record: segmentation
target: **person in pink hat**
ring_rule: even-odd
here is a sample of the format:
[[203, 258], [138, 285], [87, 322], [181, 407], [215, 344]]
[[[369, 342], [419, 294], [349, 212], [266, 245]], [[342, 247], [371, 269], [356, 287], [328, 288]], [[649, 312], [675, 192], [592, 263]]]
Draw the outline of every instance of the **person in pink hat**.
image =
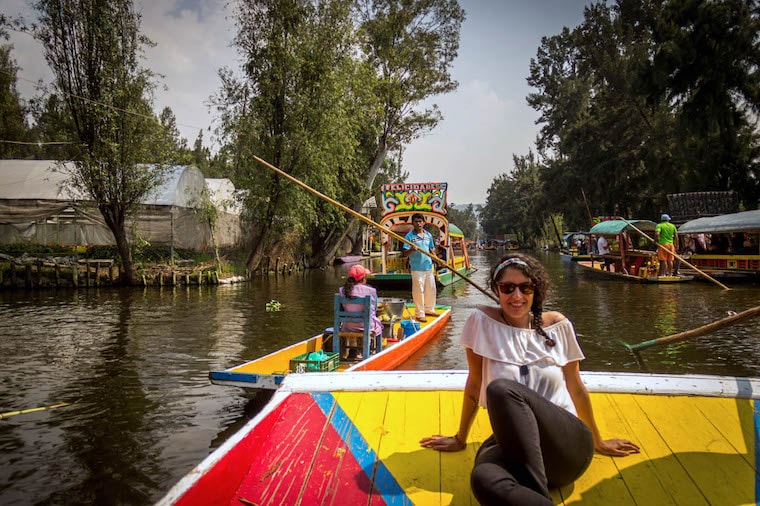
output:
[[[375, 288], [366, 284], [366, 277], [371, 271], [360, 264], [354, 264], [349, 270], [347, 279], [345, 283], [339, 290], [340, 294], [345, 297], [360, 297], [371, 296], [372, 302], [371, 306], [370, 319], [371, 327], [370, 331], [372, 336], [377, 336], [381, 335], [383, 328], [382, 323], [376, 315], [377, 299], [377, 292]], [[341, 325], [341, 331], [356, 332], [363, 332], [364, 328], [362, 322], [346, 322]], [[352, 349], [357, 350], [358, 346], [357, 338], [347, 338], [347, 352]], [[344, 304], [344, 309], [351, 311], [362, 311], [363, 305], [359, 303], [357, 304]], [[358, 350], [355, 359], [360, 360], [364, 358]], [[349, 356], [343, 356], [344, 360]]]

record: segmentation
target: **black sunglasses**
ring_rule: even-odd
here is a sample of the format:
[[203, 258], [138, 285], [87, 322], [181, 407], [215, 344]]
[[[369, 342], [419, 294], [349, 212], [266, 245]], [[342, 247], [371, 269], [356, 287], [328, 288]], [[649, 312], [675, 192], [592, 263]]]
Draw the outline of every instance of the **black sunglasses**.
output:
[[526, 282], [517, 284], [509, 282], [504, 282], [500, 283], [496, 283], [499, 291], [503, 294], [507, 295], [512, 294], [515, 290], [519, 288], [520, 292], [524, 295], [529, 295], [533, 294], [536, 288], [535, 284], [531, 282]]

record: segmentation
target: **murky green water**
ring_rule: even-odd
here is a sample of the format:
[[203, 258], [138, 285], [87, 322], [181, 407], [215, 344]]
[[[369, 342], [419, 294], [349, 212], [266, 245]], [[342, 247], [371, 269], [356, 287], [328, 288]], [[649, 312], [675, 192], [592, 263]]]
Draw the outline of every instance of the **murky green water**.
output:
[[[0, 292], [0, 413], [66, 402], [70, 406], [0, 419], [0, 504], [150, 504], [160, 497], [178, 480], [255, 413], [257, 400], [240, 389], [210, 385], [207, 372], [251, 359], [317, 333], [332, 323], [332, 296], [343, 281], [344, 267], [283, 278], [266, 279], [235, 286], [149, 289], [24, 292]], [[583, 369], [640, 371], [642, 366], [620, 342], [636, 343], [696, 327], [759, 304], [760, 286], [748, 283], [734, 284], [728, 293], [707, 282], [674, 286], [638, 285], [588, 278], [569, 262], [562, 262], [555, 253], [537, 253], [551, 271], [556, 290], [548, 305], [567, 314], [574, 322], [587, 357]], [[760, 318], [678, 344], [642, 351], [643, 367], [654, 372], [693, 373], [760, 376]], [[464, 282], [441, 290], [438, 301], [453, 305], [452, 320], [440, 337], [402, 367], [406, 369], [465, 369], [464, 355], [455, 342], [471, 307], [491, 301]], [[472, 278], [483, 285], [490, 264], [498, 258], [484, 253], [472, 258], [480, 269]], [[266, 312], [266, 302], [277, 299], [283, 306], [280, 312]], [[410, 297], [402, 292], [387, 292], [380, 295]]]

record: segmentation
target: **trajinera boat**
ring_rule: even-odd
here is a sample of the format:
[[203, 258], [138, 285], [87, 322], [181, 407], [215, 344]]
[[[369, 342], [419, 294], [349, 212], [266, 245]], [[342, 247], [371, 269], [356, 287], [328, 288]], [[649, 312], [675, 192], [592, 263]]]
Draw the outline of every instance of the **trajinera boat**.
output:
[[562, 237], [562, 242], [560, 250], [560, 256], [563, 260], [578, 261], [585, 260], [587, 261], [591, 259], [591, 252], [593, 249], [589, 242], [588, 232], [577, 231], [565, 233]]
[[743, 212], [700, 218], [686, 222], [678, 228], [679, 237], [681, 241], [689, 240], [692, 247], [689, 255], [689, 262], [701, 270], [715, 276], [748, 277], [760, 276], [760, 209]]
[[[464, 233], [447, 219], [447, 182], [434, 182], [417, 184], [406, 183], [382, 185], [381, 189], [382, 203], [382, 215], [379, 224], [402, 236], [412, 229], [412, 214], [419, 213], [424, 217], [426, 224], [437, 229], [438, 256], [448, 264], [446, 267], [437, 266], [436, 279], [438, 286], [445, 286], [463, 279], [451, 270], [457, 271], [467, 276], [475, 270], [471, 265]], [[401, 243], [383, 232], [381, 242], [381, 270], [367, 276], [368, 283], [379, 288], [402, 288], [411, 289], [411, 275], [406, 257], [396, 255], [403, 248]]]
[[385, 326], [379, 350], [365, 354], [363, 360], [345, 360], [334, 351], [333, 344], [334, 331], [332, 327], [328, 328], [324, 332], [267, 355], [224, 370], [210, 371], [209, 376], [211, 383], [260, 390], [276, 390], [287, 375], [293, 373], [304, 373], [310, 377], [316, 372], [336, 370], [342, 372], [393, 369], [402, 363], [440, 332], [450, 318], [451, 307], [446, 305], [437, 305], [435, 309], [437, 314], [436, 318], [428, 318], [426, 322], [414, 322], [414, 303], [407, 303], [402, 299], [390, 299], [378, 298], [378, 313]]
[[[162, 506], [221, 504], [292, 505], [337, 504], [471, 505], [478, 503], [471, 492], [469, 476], [477, 449], [492, 432], [486, 410], [479, 409], [463, 452], [443, 453], [419, 447], [419, 440], [432, 434], [454, 434], [458, 427], [466, 371], [390, 371], [288, 376], [265, 408], [175, 485], [158, 504]], [[612, 504], [757, 504], [760, 499], [760, 474], [758, 470], [760, 378], [597, 372], [581, 372], [595, 408], [595, 416], [603, 436], [614, 435], [630, 439], [639, 445], [642, 452], [618, 459], [595, 453], [589, 468], [574, 483], [551, 492], [555, 504], [607, 505]]]
[[[590, 261], [577, 261], [576, 265], [580, 266], [584, 271], [609, 277], [629, 281], [647, 283], [676, 283], [694, 280], [693, 276], [680, 275], [676, 276], [658, 276], [659, 263], [657, 257], [656, 246], [639, 232], [643, 232], [653, 238], [656, 224], [648, 220], [632, 220], [613, 219], [599, 222], [590, 229], [589, 236], [592, 245], [597, 244], [598, 239], [601, 235], [607, 240], [609, 251], [607, 255], [592, 253]], [[609, 266], [609, 270], [602, 269], [606, 261]]]

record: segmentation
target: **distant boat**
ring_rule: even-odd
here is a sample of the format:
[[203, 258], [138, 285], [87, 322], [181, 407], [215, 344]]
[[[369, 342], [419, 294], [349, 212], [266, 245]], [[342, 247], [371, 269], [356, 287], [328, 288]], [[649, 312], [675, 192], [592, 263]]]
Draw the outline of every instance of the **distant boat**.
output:
[[[760, 210], [753, 210], [743, 212], [700, 218], [686, 222], [678, 228], [679, 236], [683, 241], [686, 235], [707, 234], [714, 236], [723, 234], [727, 236], [726, 244], [729, 250], [692, 253], [689, 257], [689, 262], [704, 272], [719, 276], [760, 276]], [[748, 235], [742, 241], [741, 247], [737, 248], [731, 247], [730, 234]], [[744, 240], [750, 242], [745, 245]]]
[[[158, 502], [158, 506], [216, 504], [297, 505], [330, 504], [418, 504], [431, 505], [478, 504], [470, 489], [470, 475], [477, 449], [492, 432], [486, 410], [478, 409], [463, 452], [443, 453], [419, 447], [419, 439], [434, 434], [455, 434], [467, 371], [387, 371], [355, 373], [324, 373], [289, 375], [264, 409], [184, 477]], [[760, 478], [757, 471], [760, 378], [601, 372], [582, 372], [582, 378], [588, 387], [598, 423], [605, 437], [623, 437], [639, 444], [642, 452], [619, 458], [595, 454], [588, 468], [573, 484], [551, 491], [554, 504], [608, 505], [613, 504], [759, 504]]]
[[[577, 231], [566, 233], [562, 238], [562, 242], [560, 250], [560, 257], [564, 260], [575, 261], [586, 260], [590, 260], [591, 256], [590, 252], [592, 249], [589, 241], [588, 232]], [[582, 248], [579, 250], [576, 244], [577, 240], [581, 240]]]
[[[383, 185], [381, 189], [383, 208], [383, 215], [379, 223], [404, 237], [412, 228], [411, 216], [416, 213], [423, 215], [427, 226], [436, 228], [439, 247], [439, 257], [448, 262], [446, 267], [436, 266], [436, 282], [438, 286], [445, 286], [463, 279], [452, 270], [467, 276], [476, 270], [471, 265], [467, 249], [467, 244], [462, 230], [448, 221], [446, 204], [447, 194], [447, 182], [414, 184], [410, 183]], [[408, 265], [408, 259], [399, 253], [402, 249], [402, 244], [392, 241], [388, 234], [383, 233], [381, 252], [381, 271], [367, 275], [368, 283], [379, 288], [392, 288], [411, 289], [411, 275]]]

